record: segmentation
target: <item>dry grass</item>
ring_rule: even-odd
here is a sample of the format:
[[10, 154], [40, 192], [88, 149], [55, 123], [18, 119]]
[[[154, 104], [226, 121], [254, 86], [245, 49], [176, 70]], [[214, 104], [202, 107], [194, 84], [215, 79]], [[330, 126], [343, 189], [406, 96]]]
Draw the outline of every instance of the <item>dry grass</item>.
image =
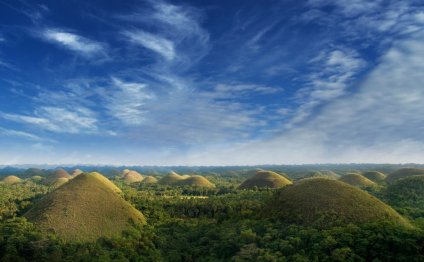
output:
[[257, 173], [253, 176], [244, 181], [239, 187], [239, 189], [250, 189], [255, 187], [262, 188], [280, 188], [293, 183], [285, 177], [276, 173], [271, 171], [260, 170], [255, 172]]
[[213, 188], [216, 186], [204, 177], [202, 176], [194, 175], [178, 181], [176, 184], [176, 185], [181, 186], [189, 186], [202, 187]]
[[11, 185], [21, 183], [23, 180], [16, 176], [10, 175], [12, 176], [8, 176], [2, 179], [2, 182], [5, 184]]
[[358, 187], [366, 187], [375, 185], [375, 183], [367, 178], [359, 174], [355, 173], [350, 173], [352, 174], [347, 174], [338, 179], [339, 180], [350, 185]]
[[323, 178], [311, 178], [301, 180], [292, 185], [283, 188], [278, 191], [275, 198], [268, 205], [267, 210], [274, 216], [287, 222], [305, 225], [312, 224], [327, 227], [339, 224], [354, 223], [358, 224], [371, 221], [387, 220], [410, 227], [410, 223], [389, 206], [378, 199], [362, 190], [339, 181]]
[[118, 235], [124, 230], [135, 224], [144, 224], [145, 220], [144, 216], [121, 197], [117, 192], [116, 186], [110, 181], [98, 173], [85, 173], [78, 176], [54, 191], [47, 195], [34, 205], [25, 215], [33, 223], [44, 232], [52, 232], [61, 238], [68, 241], [80, 240], [83, 241], [94, 241], [100, 237], [112, 237]]

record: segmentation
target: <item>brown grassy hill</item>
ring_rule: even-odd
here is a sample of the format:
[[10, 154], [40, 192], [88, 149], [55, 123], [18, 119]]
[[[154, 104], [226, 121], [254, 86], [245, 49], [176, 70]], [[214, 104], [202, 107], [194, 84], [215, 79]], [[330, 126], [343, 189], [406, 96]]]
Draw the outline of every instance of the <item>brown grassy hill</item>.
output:
[[184, 179], [183, 177], [175, 172], [171, 171], [173, 172], [171, 172], [159, 180], [159, 184], [166, 185], [172, 185], [178, 182], [179, 181]]
[[44, 179], [43, 183], [50, 185], [55, 182], [58, 178], [66, 178], [70, 179], [72, 178], [66, 170], [60, 168], [55, 170]]
[[202, 176], [196, 175], [192, 175], [194, 176], [189, 176], [188, 178], [181, 180], [179, 180], [176, 184], [176, 185], [181, 186], [190, 186], [201, 187], [214, 188], [215, 186], [214, 184], [209, 181], [209, 180]]
[[321, 227], [326, 227], [349, 223], [354, 223], [358, 224], [371, 221], [385, 220], [389, 220], [396, 223], [410, 226], [409, 222], [402, 217], [394, 210], [383, 202], [362, 190], [339, 181], [325, 178], [310, 178], [301, 180], [292, 185], [283, 188], [276, 192], [276, 196], [269, 202], [265, 213], [289, 223], [305, 225], [313, 225]]
[[139, 173], [136, 171], [130, 170], [123, 175], [123, 179], [126, 184], [129, 184], [142, 181], [143, 180], [143, 176]]
[[147, 184], [154, 184], [158, 183], [158, 181], [155, 177], [151, 176], [146, 176], [142, 181], [142, 183]]
[[367, 172], [363, 172], [362, 175], [370, 180], [376, 182], [380, 182], [385, 180], [386, 176], [385, 174], [378, 171], [365, 171]]
[[111, 237], [119, 235], [123, 231], [134, 224], [139, 225], [145, 224], [145, 220], [144, 216], [127, 202], [117, 193], [113, 183], [103, 176], [98, 173], [83, 173], [47, 195], [35, 204], [24, 216], [44, 232], [51, 232], [63, 239], [69, 241], [79, 240], [84, 241], [94, 241], [100, 237]]
[[255, 175], [249, 178], [242, 183], [239, 187], [239, 189], [248, 189], [256, 187], [261, 188], [280, 188], [293, 183], [285, 177], [276, 173], [272, 171], [259, 170], [261, 171], [257, 171]]
[[74, 177], [73, 178], [83, 173], [83, 171], [79, 169], [76, 169], [72, 171], [70, 175], [72, 176], [70, 177]]
[[68, 178], [61, 177], [63, 178], [59, 178], [54, 181], [50, 186], [52, 188], [58, 188], [63, 185], [67, 183], [67, 181], [68, 183], [70, 179]]
[[392, 183], [397, 180], [403, 178], [411, 176], [419, 175], [423, 175], [424, 173], [424, 169], [420, 168], [403, 168], [398, 170], [397, 170], [390, 174], [386, 177], [385, 181], [389, 183]]
[[375, 183], [367, 178], [359, 174], [355, 173], [350, 173], [352, 174], [347, 174], [339, 178], [339, 180], [345, 183], [349, 184], [353, 186], [360, 187], [365, 187], [374, 185]]
[[17, 184], [22, 182], [23, 180], [16, 176], [11, 175], [11, 176], [4, 177], [2, 180], [3, 183], [5, 184], [12, 185]]

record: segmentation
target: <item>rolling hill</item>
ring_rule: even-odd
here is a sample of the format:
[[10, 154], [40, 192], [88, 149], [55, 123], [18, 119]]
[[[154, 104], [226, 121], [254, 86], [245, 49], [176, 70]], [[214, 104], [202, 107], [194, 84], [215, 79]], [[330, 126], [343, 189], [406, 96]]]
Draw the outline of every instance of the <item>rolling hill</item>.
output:
[[372, 221], [387, 220], [410, 227], [410, 223], [389, 206], [378, 199], [362, 190], [339, 181], [325, 178], [311, 178], [301, 180], [292, 185], [283, 188], [277, 191], [275, 197], [268, 204], [265, 213], [275, 217], [288, 223], [293, 223], [303, 225], [314, 225], [320, 227], [327, 227], [350, 223], [359, 224]]
[[214, 184], [209, 181], [209, 180], [202, 176], [196, 175], [192, 175], [194, 176], [190, 176], [187, 178], [183, 179], [176, 182], [176, 185], [181, 186], [190, 186], [201, 187], [214, 188], [215, 186]]
[[109, 237], [118, 236], [123, 231], [129, 228], [133, 225], [141, 225], [146, 223], [144, 216], [121, 197], [117, 192], [116, 186], [110, 181], [99, 173], [83, 173], [57, 189], [53, 191], [34, 204], [34, 205], [24, 216], [43, 232], [55, 233], [59, 237], [68, 241], [94, 241], [101, 237]]
[[424, 173], [424, 169], [420, 168], [401, 168], [403, 169], [399, 169], [390, 174], [386, 177], [385, 181], [389, 183], [392, 183], [397, 180], [403, 178], [416, 175], [423, 175]]
[[381, 182], [385, 180], [386, 176], [385, 174], [377, 171], [365, 171], [367, 172], [363, 172], [362, 175], [363, 176], [367, 178], [372, 181], [377, 182]]
[[276, 173], [272, 171], [258, 170], [255, 175], [245, 180], [238, 188], [241, 189], [250, 189], [255, 187], [262, 188], [280, 188], [293, 183], [285, 177]]
[[155, 177], [151, 176], [146, 176], [142, 181], [142, 183], [147, 184], [154, 184], [158, 183], [158, 181]]
[[158, 183], [164, 185], [172, 185], [178, 182], [179, 181], [184, 179], [185, 178], [173, 171], [171, 172], [160, 179]]
[[137, 171], [129, 170], [129, 171], [124, 173], [122, 177], [123, 181], [127, 184], [129, 184], [142, 181], [143, 180], [143, 176], [139, 173]]
[[8, 185], [12, 185], [20, 183], [23, 181], [22, 179], [16, 176], [12, 175], [10, 176], [4, 177], [2, 180], [3, 183]]
[[72, 178], [67, 171], [61, 168], [55, 170], [46, 177], [43, 181], [44, 184], [49, 185], [53, 184], [57, 179], [62, 178], [66, 178], [70, 179]]
[[366, 187], [374, 185], [375, 183], [367, 178], [359, 174], [355, 173], [349, 173], [351, 174], [347, 174], [339, 178], [339, 181], [349, 184], [353, 186], [360, 187]]

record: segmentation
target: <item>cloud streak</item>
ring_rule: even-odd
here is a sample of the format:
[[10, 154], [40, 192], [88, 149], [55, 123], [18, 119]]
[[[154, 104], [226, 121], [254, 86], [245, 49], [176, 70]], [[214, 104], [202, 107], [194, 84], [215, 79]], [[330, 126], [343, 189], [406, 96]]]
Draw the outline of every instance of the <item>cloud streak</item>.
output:
[[45, 40], [56, 44], [75, 53], [85, 56], [91, 56], [101, 54], [105, 52], [104, 46], [98, 42], [89, 39], [81, 36], [74, 33], [68, 32], [64, 30], [51, 28], [44, 30], [41, 34]]

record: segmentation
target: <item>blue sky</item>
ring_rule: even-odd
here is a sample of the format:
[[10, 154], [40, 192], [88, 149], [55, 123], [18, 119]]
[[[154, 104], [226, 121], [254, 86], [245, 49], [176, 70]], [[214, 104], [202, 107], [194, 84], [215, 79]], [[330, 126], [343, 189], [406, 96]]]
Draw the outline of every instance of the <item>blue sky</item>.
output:
[[374, 162], [378, 163], [423, 162], [424, 153], [424, 3], [419, 0], [396, 0], [212, 1], [48, 1], [0, 0], [0, 148], [0, 164], [44, 163], [58, 164], [218, 165], [241, 164], [284, 164]]

